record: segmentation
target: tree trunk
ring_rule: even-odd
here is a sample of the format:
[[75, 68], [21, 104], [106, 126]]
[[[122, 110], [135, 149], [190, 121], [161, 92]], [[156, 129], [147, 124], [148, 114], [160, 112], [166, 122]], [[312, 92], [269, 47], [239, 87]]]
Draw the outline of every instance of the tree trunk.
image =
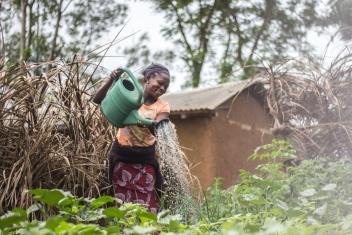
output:
[[232, 71], [232, 66], [233, 68], [234, 64], [229, 65], [228, 60], [230, 59], [229, 57], [229, 53], [231, 42], [231, 29], [228, 29], [227, 32], [227, 37], [226, 46], [222, 59], [220, 70], [220, 83], [224, 83], [229, 81], [229, 77]]
[[194, 67], [192, 73], [192, 87], [194, 87], [195, 88], [199, 86], [201, 78], [201, 73], [203, 65], [203, 64], [198, 63], [194, 63]]
[[37, 2], [37, 10], [36, 8], [38, 19], [37, 18], [36, 29], [36, 43], [35, 41], [36, 49], [36, 54], [35, 52], [36, 56], [35, 61], [39, 62], [39, 42], [40, 26], [41, 22], [40, 19], [41, 21], [40, 10], [40, 4], [38, 0]]
[[56, 48], [57, 39], [60, 26], [60, 23], [62, 15], [62, 8], [63, 0], [60, 0], [57, 11], [57, 17], [56, 21], [55, 30], [52, 42], [50, 53], [49, 59], [50, 61], [54, 59], [56, 56], [55, 52]]
[[21, 0], [21, 29], [20, 46], [20, 59], [21, 63], [25, 58], [26, 42], [26, 24], [27, 16], [26, 12], [27, 8], [27, 4], [28, 4], [27, 0]]
[[[213, 17], [215, 9], [217, 5], [217, 0], [215, 0], [212, 5], [210, 11], [206, 17], [205, 21], [201, 26], [199, 34], [199, 44], [197, 52], [197, 56], [192, 58], [192, 62], [194, 66], [192, 74], [192, 86], [194, 87], [198, 87], [200, 83], [201, 77], [201, 73], [204, 63], [206, 56], [208, 53], [208, 42], [210, 37], [212, 26], [211, 21]], [[202, 7], [200, 2], [200, 10], [202, 10]]]
[[265, 3], [266, 3], [265, 8], [264, 16], [263, 17], [263, 21], [262, 25], [255, 38], [248, 60], [249, 61], [251, 62], [254, 54], [257, 49], [258, 45], [259, 42], [263, 33], [270, 23], [270, 22], [272, 19], [272, 12], [275, 5], [275, 0], [266, 0]]
[[29, 9], [28, 26], [27, 42], [26, 45], [27, 48], [31, 48], [33, 32], [32, 33], [33, 22], [34, 24], [33, 19], [33, 6], [35, 2], [35, 0], [32, 0], [31, 3], [28, 4]]

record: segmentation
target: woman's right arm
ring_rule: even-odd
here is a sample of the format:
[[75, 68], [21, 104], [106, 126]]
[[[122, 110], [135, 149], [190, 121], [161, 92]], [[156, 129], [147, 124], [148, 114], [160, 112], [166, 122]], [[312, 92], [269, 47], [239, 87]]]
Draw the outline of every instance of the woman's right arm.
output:
[[107, 92], [111, 86], [114, 80], [117, 80], [121, 75], [124, 71], [120, 69], [115, 69], [110, 75], [110, 77], [108, 81], [100, 88], [99, 89], [96, 94], [95, 94], [93, 98], [93, 102], [97, 104], [101, 104], [102, 101], [105, 97]]

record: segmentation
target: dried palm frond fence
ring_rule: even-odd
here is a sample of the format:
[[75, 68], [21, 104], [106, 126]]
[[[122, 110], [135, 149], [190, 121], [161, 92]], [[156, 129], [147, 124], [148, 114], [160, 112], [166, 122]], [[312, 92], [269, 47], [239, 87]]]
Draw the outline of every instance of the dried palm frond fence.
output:
[[[90, 100], [94, 90], [94, 82], [91, 76], [90, 66], [82, 62], [74, 61], [70, 63], [60, 63], [25, 65], [0, 70], [0, 193], [0, 211], [16, 207], [26, 208], [31, 203], [31, 199], [26, 190], [33, 188], [57, 188], [70, 191], [74, 194], [80, 196], [97, 196], [106, 185], [106, 181], [104, 177], [106, 158], [113, 137], [112, 128], [101, 116], [97, 107]], [[35, 76], [34, 72], [49, 64], [51, 68], [45, 75]]]
[[352, 156], [352, 55], [346, 55], [336, 59], [326, 71], [317, 66], [291, 61], [269, 69], [266, 74], [268, 91], [266, 99], [270, 112], [274, 119], [274, 125], [273, 132], [274, 136], [286, 138], [293, 144], [301, 159], [307, 159], [323, 157], [336, 158], [347, 156]]

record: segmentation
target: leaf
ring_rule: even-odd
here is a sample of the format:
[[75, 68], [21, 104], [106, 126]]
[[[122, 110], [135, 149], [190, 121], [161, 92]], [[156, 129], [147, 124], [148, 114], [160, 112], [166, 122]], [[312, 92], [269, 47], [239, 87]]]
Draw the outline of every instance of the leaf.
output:
[[323, 187], [322, 190], [325, 191], [330, 191], [334, 190], [337, 186], [336, 184], [332, 183], [333, 184], [328, 184]]
[[65, 195], [61, 190], [55, 189], [51, 190], [45, 189], [32, 189], [30, 191], [36, 200], [43, 202], [51, 206], [57, 206], [59, 201], [63, 198], [65, 197]]
[[315, 195], [316, 191], [315, 189], [307, 189], [302, 192], [300, 192], [300, 195], [303, 197], [309, 197]]
[[263, 228], [265, 229], [266, 234], [280, 234], [285, 232], [286, 228], [283, 224], [277, 221], [273, 218], [267, 218], [265, 221]]
[[55, 227], [54, 231], [59, 234], [64, 234], [69, 231], [72, 232], [73, 232], [74, 225], [70, 223], [64, 222], [66, 221], [62, 221]]
[[254, 175], [251, 177], [255, 180], [259, 181], [263, 181], [263, 178], [256, 175]]
[[297, 209], [293, 208], [294, 209], [290, 208], [286, 213], [288, 217], [293, 218], [291, 217], [296, 217], [300, 216], [304, 214], [304, 211], [302, 210]]
[[326, 212], [327, 208], [327, 203], [324, 203], [323, 206], [320, 207], [316, 209], [313, 213], [319, 215], [319, 216], [323, 216]]
[[110, 218], [116, 218], [123, 219], [126, 213], [127, 212], [122, 211], [118, 208], [114, 207], [112, 207], [104, 209], [103, 214]]
[[285, 211], [287, 211], [289, 209], [288, 205], [284, 202], [280, 200], [277, 200], [277, 206]]
[[77, 234], [82, 235], [106, 235], [106, 231], [102, 230], [98, 227], [98, 225], [93, 224], [85, 225], [87, 224], [82, 224], [80, 228], [76, 229], [78, 230]]
[[161, 224], [167, 225], [171, 225], [169, 224], [173, 221], [181, 221], [182, 219], [181, 215], [177, 214], [175, 215], [167, 215], [163, 217], [159, 217], [158, 215], [158, 220], [157, 222]]
[[138, 226], [139, 225], [133, 227], [133, 232], [139, 234], [149, 234], [153, 232], [156, 232], [157, 230], [157, 228], [155, 227], [149, 226], [151, 227], [146, 227]]
[[341, 202], [345, 205], [351, 206], [352, 205], [352, 201], [343, 201]]
[[307, 224], [313, 224], [311, 225], [318, 224], [320, 223], [315, 219], [312, 217], [310, 215], [307, 219]]
[[18, 208], [14, 208], [13, 210], [4, 215], [0, 217], [0, 229], [4, 229], [5, 228], [13, 226], [11, 225], [17, 224], [27, 219], [27, 213], [25, 210]]
[[45, 227], [50, 229], [54, 231], [56, 227], [58, 227], [60, 223], [61, 223], [65, 220], [61, 217], [55, 216], [56, 217], [52, 217], [48, 218], [48, 219], [45, 223]]
[[110, 235], [115, 234], [113, 235], [117, 234], [116, 235], [120, 234], [120, 227], [118, 226], [110, 226], [105, 229], [108, 233]]
[[66, 197], [62, 198], [58, 203], [58, 206], [61, 208], [59, 209], [70, 208], [70, 212], [73, 206], [77, 206], [80, 200], [76, 198], [72, 197]]
[[260, 227], [261, 226], [257, 223], [251, 222], [247, 222], [245, 225], [245, 229], [252, 233], [257, 232], [259, 231]]
[[346, 216], [343, 220], [342, 225], [342, 229], [346, 231], [352, 231], [352, 215], [350, 215]]
[[29, 215], [34, 212], [38, 211], [40, 209], [40, 205], [36, 203], [27, 208], [26, 213], [27, 211], [27, 215]]
[[92, 221], [96, 221], [105, 217], [106, 216], [102, 213], [102, 209], [97, 209], [99, 210], [88, 210], [83, 213], [82, 212], [78, 218], [79, 221], [87, 222]]
[[108, 203], [110, 203], [116, 201], [116, 198], [109, 196], [101, 196], [97, 198], [92, 200], [91, 204], [94, 208], [98, 208]]
[[161, 212], [157, 214], [157, 221], [160, 222], [158, 221], [165, 217], [169, 215], [170, 213], [170, 211], [168, 210], [162, 210]]
[[256, 200], [258, 200], [258, 197], [256, 195], [252, 194], [243, 194], [242, 197], [244, 201], [248, 201], [248, 202]]
[[184, 229], [180, 222], [182, 221], [179, 220], [171, 220], [169, 223], [169, 230], [175, 232], [179, 232], [183, 230], [181, 229]]
[[142, 211], [137, 213], [138, 217], [143, 221], [141, 222], [152, 221], [156, 222], [157, 220], [157, 215], [151, 212], [147, 211]]

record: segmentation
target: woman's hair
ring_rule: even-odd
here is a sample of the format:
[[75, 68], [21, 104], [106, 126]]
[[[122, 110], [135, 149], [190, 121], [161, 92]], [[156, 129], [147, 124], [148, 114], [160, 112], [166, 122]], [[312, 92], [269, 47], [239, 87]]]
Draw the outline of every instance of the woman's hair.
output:
[[144, 77], [144, 79], [148, 80], [150, 77], [157, 73], [162, 73], [166, 74], [170, 79], [170, 74], [168, 69], [164, 66], [160, 64], [154, 63], [152, 63], [143, 70], [142, 73]]

